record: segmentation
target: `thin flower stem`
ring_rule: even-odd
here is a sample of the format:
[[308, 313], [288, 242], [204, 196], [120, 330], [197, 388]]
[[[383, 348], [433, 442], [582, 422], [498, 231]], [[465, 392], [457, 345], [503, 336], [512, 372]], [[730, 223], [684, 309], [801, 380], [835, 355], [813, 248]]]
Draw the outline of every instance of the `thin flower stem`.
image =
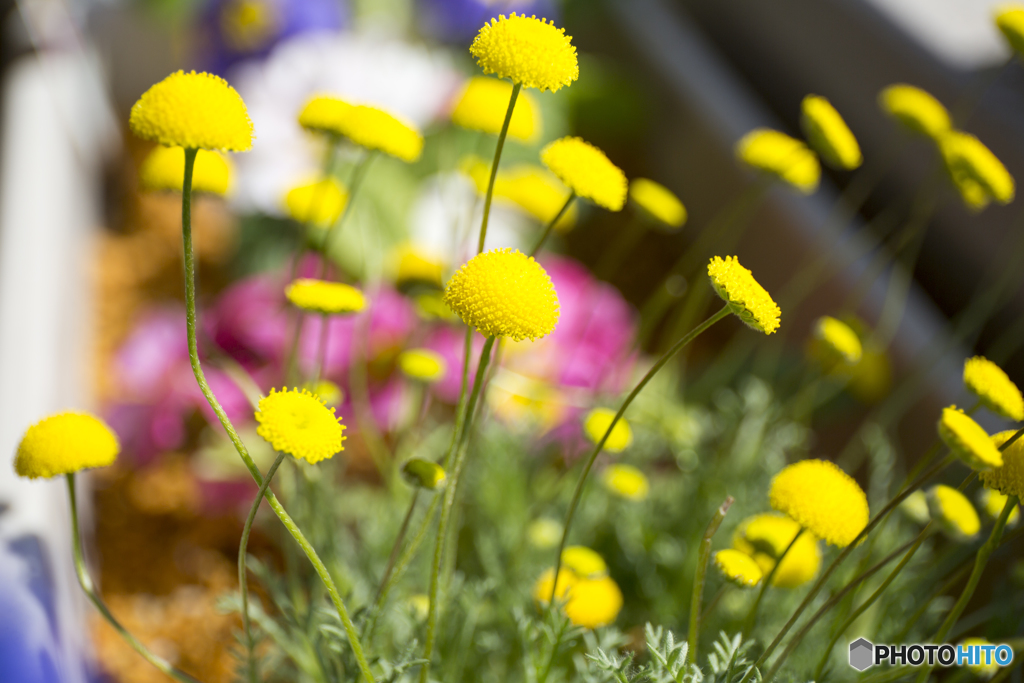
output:
[[776, 574], [784, 559], [795, 545], [800, 536], [805, 532], [805, 528], [801, 527], [787, 546], [783, 552], [776, 560], [774, 565], [767, 575], [762, 578], [761, 587], [744, 623], [742, 634], [748, 635], [752, 629], [756, 619], [757, 612], [769, 585]]
[[318, 343], [318, 348], [316, 361], [309, 384], [314, 389], [319, 381], [324, 369], [326, 360], [326, 352], [328, 343], [329, 331], [329, 316], [326, 314], [321, 314], [321, 328]]
[[[197, 149], [186, 149], [184, 179], [182, 198], [182, 228], [184, 259], [186, 326], [190, 363], [199, 388], [208, 402], [257, 485], [263, 485], [264, 479], [225, 411], [210, 388], [199, 361], [197, 337], [195, 269], [192, 241], [190, 209], [192, 176]], [[327, 590], [337, 610], [364, 678], [372, 683], [375, 679], [370, 669], [354, 626], [330, 574], [315, 550], [272, 492], [268, 490], [265, 496], [272, 509], [307, 556]]]
[[555, 641], [553, 642], [550, 656], [543, 670], [537, 680], [537, 683], [546, 683], [557, 657], [566, 628], [569, 622], [568, 618], [563, 617]]
[[320, 274], [320, 279], [326, 278], [329, 265], [329, 258], [330, 248], [335, 235], [339, 233], [351, 211], [356, 196], [367, 174], [370, 164], [377, 155], [376, 151], [368, 150], [353, 170], [350, 182], [348, 200], [339, 219], [328, 228], [321, 244], [322, 258]]
[[284, 459], [285, 454], [281, 451], [268, 471], [256, 495], [244, 525], [240, 542], [238, 557], [238, 570], [241, 600], [241, 607], [246, 647], [247, 651], [248, 677], [251, 683], [258, 681], [257, 666], [255, 655], [255, 644], [252, 636], [248, 605], [249, 601], [247, 579], [247, 548], [252, 526], [261, 503], [273, 478]]
[[530, 253], [530, 257], [535, 257], [543, 246], [547, 240], [555, 226], [569, 208], [577, 196], [575, 192], [571, 192], [562, 207], [552, 220], [548, 224]]
[[601, 438], [595, 446], [586, 461], [574, 491], [566, 517], [562, 537], [559, 544], [554, 573], [556, 579], [553, 583], [549, 604], [555, 604], [555, 587], [562, 563], [562, 557], [575, 513], [581, 499], [588, 476], [597, 458], [615, 426], [631, 403], [663, 366], [683, 348], [710, 327], [730, 314], [729, 306], [723, 306], [723, 308], [703, 322], [682, 338], [658, 360], [637, 384], [623, 402]]
[[95, 607], [111, 626], [121, 635], [124, 640], [146, 660], [169, 677], [182, 683], [199, 683], [197, 679], [175, 668], [168, 662], [150, 651], [119, 623], [99, 596], [85, 563], [83, 555], [77, 507], [74, 473], [67, 473], [66, 478], [69, 497], [72, 531], [73, 560], [78, 581], [86, 595]]
[[734, 500], [732, 496], [728, 496], [715, 512], [705, 531], [700, 545], [691, 599], [688, 638], [688, 654], [689, 660], [692, 664], [697, 661], [703, 594], [713, 537], [719, 528]]
[[472, 351], [473, 327], [467, 325], [464, 343], [461, 386], [456, 409], [456, 419], [450, 444], [443, 462], [443, 468], [447, 471], [451, 466], [451, 461], [454, 456], [456, 443], [462, 428], [465, 418], [465, 412], [471, 355]]
[[326, 185], [333, 172], [340, 140], [338, 135], [329, 135], [328, 140], [328, 146], [321, 171], [321, 180], [315, 191], [307, 208], [307, 214], [301, 226], [301, 240], [292, 263], [289, 282], [296, 279], [302, 259], [309, 247], [309, 229], [318, 212], [326, 190]]
[[489, 217], [496, 177], [504, 144], [518, 95], [521, 89], [521, 83], [514, 83], [510, 99], [501, 130], [498, 137], [491, 169], [488, 186], [486, 193], [481, 226], [478, 242], [477, 254], [482, 253], [484, 246], [488, 227]]
[[374, 604], [377, 604], [381, 599], [385, 586], [388, 584], [404, 540], [406, 534], [416, 507], [420, 493], [420, 489], [418, 486], [414, 491], [411, 500], [396, 537], [377, 591], [374, 600]]

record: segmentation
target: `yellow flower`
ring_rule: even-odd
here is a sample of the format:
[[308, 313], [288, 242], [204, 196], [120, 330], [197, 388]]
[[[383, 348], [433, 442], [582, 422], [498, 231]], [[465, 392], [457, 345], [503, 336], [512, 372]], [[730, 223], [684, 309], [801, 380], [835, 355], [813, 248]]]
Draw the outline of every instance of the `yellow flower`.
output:
[[967, 664], [967, 668], [977, 676], [981, 678], [991, 678], [999, 671], [1000, 667], [996, 662], [994, 653], [994, 649], [988, 651], [988, 655], [980, 646], [994, 646], [991, 642], [983, 638], [972, 637], [961, 640], [961, 645], [971, 648], [976, 645], [972, 651], [977, 653], [977, 662], [972, 664]]
[[560, 312], [557, 294], [548, 274], [534, 259], [512, 249], [504, 248], [478, 254], [465, 264], [452, 276], [445, 290], [444, 302], [466, 323], [488, 337], [505, 336], [518, 341], [543, 337], [550, 333], [558, 322]]
[[649, 482], [643, 472], [636, 468], [625, 464], [611, 464], [602, 473], [602, 482], [609, 491], [623, 498], [634, 501], [643, 501], [649, 493]]
[[414, 162], [420, 157], [423, 146], [423, 137], [415, 128], [384, 111], [374, 107], [361, 105], [352, 107], [344, 118], [343, 133], [349, 140], [367, 149], [380, 151], [407, 162]]
[[[791, 518], [773, 513], [763, 513], [746, 518], [736, 530], [732, 539], [732, 547], [751, 556], [766, 576], [773, 569], [779, 557], [786, 551], [801, 528], [799, 524]], [[821, 552], [817, 538], [811, 531], [805, 530], [789, 550], [770, 582], [773, 587], [796, 588], [817, 577], [821, 562]]]
[[[500, 134], [510, 99], [513, 86], [506, 81], [487, 77], [474, 77], [469, 79], [460, 94], [451, 116], [452, 123], [464, 128], [480, 131], [494, 135]], [[542, 123], [539, 110], [532, 97], [525, 92], [519, 92], [507, 132], [507, 136], [529, 143], [535, 141], [541, 133]]]
[[629, 185], [629, 196], [634, 203], [657, 221], [672, 228], [679, 228], [686, 222], [687, 214], [685, 207], [678, 197], [667, 188], [655, 181], [644, 178], [634, 178]]
[[346, 135], [348, 130], [347, 123], [347, 118], [354, 105], [332, 95], [319, 94], [312, 97], [308, 100], [299, 114], [298, 121], [303, 128], [315, 132], [327, 133], [333, 135]]
[[433, 383], [440, 380], [445, 376], [447, 369], [445, 360], [441, 355], [428, 349], [418, 348], [404, 351], [398, 356], [398, 365], [403, 374], [412, 379], [428, 383]]
[[90, 414], [75, 412], [62, 412], [47, 417], [29, 427], [18, 446], [14, 462], [14, 469], [19, 476], [33, 479], [73, 473], [85, 469], [109, 466], [114, 463], [120, 450], [118, 439], [111, 429], [100, 419]]
[[277, 8], [273, 3], [266, 0], [231, 0], [221, 4], [220, 19], [220, 28], [225, 43], [236, 52], [251, 52], [265, 46], [272, 38], [278, 25]]
[[549, 518], [539, 518], [531, 522], [527, 529], [527, 537], [531, 545], [539, 549], [545, 549], [554, 547], [558, 545], [561, 539], [563, 532], [563, 527], [561, 523], [556, 520]]
[[1015, 195], [1015, 183], [1013, 178], [999, 159], [982, 143], [975, 136], [959, 131], [950, 131], [939, 138], [940, 149], [947, 168], [955, 183], [964, 195], [969, 205], [975, 205], [976, 186], [981, 188], [987, 197], [1005, 205], [1011, 202]]
[[858, 336], [847, 324], [829, 316], [823, 316], [815, 323], [814, 336], [820, 343], [821, 348], [834, 359], [850, 364], [856, 364], [862, 357], [862, 345]]
[[807, 95], [802, 102], [801, 126], [808, 141], [826, 163], [838, 169], [851, 170], [860, 166], [863, 160], [861, 150], [855, 137], [839, 113], [826, 98], [815, 95]]
[[257, 434], [267, 441], [275, 450], [315, 463], [331, 457], [344, 449], [343, 442], [346, 438], [343, 434], [345, 427], [334, 414], [334, 409], [326, 407], [322, 399], [306, 390], [295, 389], [271, 390], [270, 394], [259, 401], [255, 417], [258, 423]]
[[926, 494], [920, 490], [916, 490], [904, 499], [898, 506], [902, 513], [906, 515], [910, 520], [920, 525], [927, 524], [931, 518]]
[[540, 155], [541, 161], [577, 195], [586, 198], [611, 211], [620, 211], [624, 204], [627, 192], [627, 180], [625, 174], [609, 160], [601, 150], [578, 137], [569, 136], [556, 140], [544, 147]]
[[978, 397], [989, 410], [1003, 417], [1016, 421], [1024, 421], [1024, 397], [1019, 389], [999, 366], [983, 357], [978, 356], [967, 359], [964, 367], [963, 380], [967, 388]]
[[445, 262], [435, 254], [408, 242], [395, 247], [389, 257], [390, 270], [394, 275], [395, 283], [403, 290], [421, 285], [442, 290]]
[[562, 553], [562, 564], [577, 576], [583, 578], [596, 578], [608, 574], [608, 568], [606, 562], [596, 551], [584, 546], [567, 546]]
[[[495, 184], [494, 195], [508, 199], [542, 224], [548, 224], [558, 215], [569, 197], [569, 190], [554, 176], [543, 168], [528, 164], [521, 164], [499, 173]], [[553, 229], [563, 232], [574, 226], [578, 213], [575, 203], [563, 213]]]
[[1003, 34], [1012, 49], [1020, 55], [1024, 55], [1024, 8], [1019, 4], [1014, 4], [998, 9], [995, 19], [996, 25]]
[[[564, 611], [572, 623], [577, 626], [593, 629], [612, 623], [621, 609], [623, 600], [619, 586], [608, 576], [595, 579], [579, 578], [571, 570], [563, 569], [559, 573], [557, 583], [556, 600], [564, 601]], [[548, 569], [539, 578], [535, 584], [533, 594], [538, 603], [546, 605], [551, 597], [554, 583], [554, 569]]]
[[736, 155], [739, 160], [753, 169], [773, 175], [805, 194], [811, 194], [817, 189], [820, 178], [820, 165], [816, 156], [804, 143], [778, 131], [764, 128], [758, 128], [747, 133], [736, 145]]
[[[1002, 457], [1002, 465], [987, 471], [982, 471], [979, 475], [981, 482], [987, 487], [1006, 495], [1012, 495], [1020, 498], [1024, 497], [1024, 439], [1018, 439], [1001, 453]], [[995, 434], [990, 439], [995, 447], [1000, 447], [1005, 443], [1015, 434], [1015, 430], [1008, 430]]]
[[938, 425], [938, 432], [941, 438], [954, 454], [975, 470], [983, 471], [1003, 466], [1003, 458], [997, 447], [984, 429], [968, 415], [954, 405], [943, 409]]
[[286, 287], [285, 294], [289, 301], [297, 307], [307, 311], [325, 314], [347, 314], [359, 312], [365, 307], [366, 301], [362, 292], [355, 288], [345, 284], [308, 278], [301, 278], [295, 280]]
[[769, 495], [771, 507], [787, 515], [802, 526], [829, 543], [841, 547], [849, 545], [866, 526], [869, 520], [869, 512], [866, 496], [856, 481], [833, 463], [828, 461], [809, 459], [785, 467], [772, 481]]
[[[1008, 496], [988, 488], [982, 488], [979, 492], [978, 498], [980, 506], [987, 516], [994, 521], [999, 518], [1008, 500]], [[1019, 506], [1015, 505], [1012, 509], [1008, 517], [1007, 522], [1008, 526], [1015, 526], [1020, 518]]]
[[402, 473], [405, 479], [412, 485], [432, 491], [440, 490], [445, 486], [447, 479], [446, 471], [438, 464], [421, 458], [412, 458], [402, 466]]
[[242, 98], [225, 80], [213, 74], [177, 71], [148, 89], [132, 107], [129, 120], [130, 129], [139, 137], [157, 142], [164, 146], [215, 150], [246, 151], [252, 147], [253, 128]]
[[753, 587], [760, 583], [763, 577], [763, 572], [757, 563], [748, 555], [738, 550], [732, 549], [725, 549], [716, 552], [713, 557], [716, 566], [725, 578], [742, 587]]
[[[185, 155], [184, 148], [157, 146], [147, 156], [143, 162], [140, 171], [140, 183], [143, 188], [149, 190], [166, 190], [181, 191], [184, 183], [184, 167]], [[193, 172], [191, 189], [195, 192], [205, 192], [222, 196], [226, 194], [230, 185], [231, 168], [229, 160], [219, 153], [200, 149], [196, 157]]]
[[329, 380], [321, 379], [314, 385], [309, 387], [310, 391], [321, 398], [328, 407], [336, 407], [342, 403], [344, 396], [342, 389], [335, 383]]
[[895, 84], [883, 89], [879, 95], [879, 104], [883, 110], [911, 131], [930, 137], [936, 140], [951, 129], [952, 123], [949, 113], [941, 103], [930, 94], [919, 88], [904, 84]]
[[757, 331], [770, 334], [777, 330], [780, 324], [781, 311], [769, 294], [753, 277], [751, 271], [743, 267], [735, 256], [730, 256], [723, 259], [717, 256], [712, 258], [708, 266], [708, 274], [715, 291], [729, 306], [732, 313], [736, 315], [748, 326]]
[[[595, 444], [599, 443], [611, 425], [616, 413], [610, 409], [599, 407], [591, 410], [586, 416], [583, 423], [584, 431], [589, 439]], [[604, 444], [603, 449], [613, 453], [619, 453], [629, 446], [633, 439], [632, 431], [628, 423], [624, 418], [619, 418]]]
[[502, 15], [483, 26], [470, 47], [470, 52], [485, 74], [492, 74], [528, 88], [534, 88], [544, 91], [555, 91], [570, 84], [578, 78], [579, 73], [576, 49], [571, 43], [571, 38], [551, 22], [533, 17], [518, 16], [514, 12], [508, 17]]
[[968, 540], [972, 538], [980, 531], [981, 525], [978, 515], [972, 504], [961, 492], [954, 488], [940, 484], [931, 488], [928, 493], [929, 507], [933, 517], [951, 537], [957, 540]]
[[428, 618], [430, 601], [428, 594], [414, 594], [408, 598], [407, 603], [413, 615], [417, 621], [422, 622]]
[[300, 223], [308, 223], [316, 227], [325, 228], [329, 227], [337, 221], [348, 202], [348, 192], [335, 178], [331, 177], [320, 180], [295, 186], [287, 192], [284, 203], [290, 217]]

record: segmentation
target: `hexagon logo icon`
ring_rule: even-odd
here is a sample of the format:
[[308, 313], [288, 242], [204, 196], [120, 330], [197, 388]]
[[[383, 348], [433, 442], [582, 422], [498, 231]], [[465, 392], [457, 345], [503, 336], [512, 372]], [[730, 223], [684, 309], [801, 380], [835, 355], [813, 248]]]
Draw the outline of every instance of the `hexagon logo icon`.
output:
[[873, 665], [873, 644], [864, 638], [859, 638], [849, 644], [849, 663], [851, 667], [862, 672]]

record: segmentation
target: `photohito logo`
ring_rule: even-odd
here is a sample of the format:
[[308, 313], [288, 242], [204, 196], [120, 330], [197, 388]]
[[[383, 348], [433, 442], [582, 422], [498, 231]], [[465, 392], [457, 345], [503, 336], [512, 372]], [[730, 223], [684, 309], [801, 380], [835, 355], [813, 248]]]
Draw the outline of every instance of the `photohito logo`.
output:
[[994, 665], [1005, 667], [1012, 663], [1014, 656], [1013, 648], [1005, 644], [926, 644], [888, 645], [874, 644], [864, 638], [859, 638], [849, 644], [849, 665], [860, 672], [879, 664], [921, 666], [977, 666]]

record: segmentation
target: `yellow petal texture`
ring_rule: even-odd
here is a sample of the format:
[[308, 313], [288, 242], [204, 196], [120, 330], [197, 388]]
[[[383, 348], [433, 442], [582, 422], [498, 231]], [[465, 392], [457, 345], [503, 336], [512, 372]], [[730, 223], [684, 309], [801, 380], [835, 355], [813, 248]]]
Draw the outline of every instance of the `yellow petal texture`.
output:
[[423, 382], [432, 383], [440, 380], [446, 375], [447, 367], [444, 358], [439, 354], [431, 350], [422, 348], [405, 350], [398, 356], [398, 365], [403, 374], [412, 379]]
[[[593, 629], [610, 624], [614, 621], [622, 607], [623, 599], [621, 591], [616, 583], [608, 575], [594, 579], [580, 578], [569, 569], [562, 569], [559, 573], [557, 584], [556, 600], [565, 601], [564, 610], [566, 615], [574, 625], [586, 628]], [[533, 593], [535, 600], [545, 606], [551, 597], [554, 583], [554, 568], [545, 571], [535, 583]]]
[[579, 138], [570, 136], [559, 139], [547, 145], [541, 152], [541, 161], [577, 195], [591, 200], [600, 206], [612, 211], [620, 211], [625, 203], [628, 186], [625, 174], [609, 160], [603, 151]]
[[336, 222], [346, 207], [348, 200], [348, 192], [335, 178], [331, 177], [295, 186], [287, 192], [284, 201], [288, 214], [297, 222], [323, 228], [329, 227]]
[[562, 553], [562, 563], [564, 567], [570, 570], [579, 577], [586, 578], [596, 578], [608, 574], [608, 568], [606, 562], [597, 552], [587, 547], [578, 545], [566, 547]]
[[943, 409], [938, 425], [938, 432], [941, 438], [954, 454], [972, 468], [981, 471], [999, 467], [1003, 464], [1003, 458], [997, 447], [984, 429], [968, 415], [954, 405]]
[[541, 338], [552, 332], [559, 319], [560, 312], [557, 294], [548, 274], [534, 259], [510, 248], [502, 248], [478, 254], [465, 264], [452, 276], [445, 289], [444, 301], [466, 323], [488, 337], [509, 337], [517, 341]]
[[109, 466], [114, 463], [120, 450], [118, 439], [111, 429], [102, 420], [88, 413], [76, 412], [62, 412], [47, 417], [29, 427], [18, 446], [14, 462], [15, 472], [20, 476], [33, 479], [73, 473], [85, 469]]
[[347, 129], [346, 125], [347, 117], [353, 105], [335, 96], [327, 94], [318, 94], [310, 98], [299, 113], [298, 122], [304, 128], [311, 131], [339, 135], [346, 135]]
[[708, 266], [708, 275], [717, 294], [730, 306], [731, 312], [739, 317], [743, 322], [754, 330], [769, 334], [777, 330], [780, 324], [781, 311], [769, 294], [753, 277], [751, 271], [743, 267], [734, 255], [723, 258], [717, 256], [712, 258]]
[[[599, 443], [611, 425], [616, 412], [607, 408], [599, 407], [591, 410], [584, 419], [583, 425], [585, 434], [595, 444]], [[619, 418], [604, 444], [603, 449], [613, 453], [621, 452], [631, 444], [633, 439], [632, 431], [628, 423], [624, 418]]]
[[[451, 115], [452, 122], [461, 127], [496, 135], [500, 134], [511, 96], [512, 84], [506, 81], [488, 77], [474, 77], [468, 80], [459, 96]], [[526, 92], [519, 92], [507, 133], [509, 137], [528, 143], [535, 142], [543, 130], [539, 110], [532, 97]]]
[[816, 323], [814, 329], [814, 336], [831, 355], [849, 364], [856, 364], [861, 359], [863, 351], [861, 342], [855, 331], [847, 325], [839, 320], [829, 316], [822, 316]]
[[360, 105], [352, 107], [344, 118], [342, 134], [356, 144], [371, 150], [378, 150], [407, 162], [414, 162], [420, 157], [423, 146], [423, 137], [413, 126], [378, 108]]
[[629, 185], [629, 198], [648, 215], [667, 226], [674, 228], [680, 228], [686, 222], [687, 214], [685, 207], [678, 197], [667, 188], [655, 181], [644, 178], [634, 178]]
[[[979, 503], [981, 508], [989, 519], [993, 521], [999, 518], [1008, 500], [1008, 496], [997, 491], [987, 488], [982, 488], [979, 493]], [[1019, 520], [1020, 516], [1019, 505], [1015, 505], [1007, 519], [1008, 526], [1015, 526]]]
[[[980, 481], [987, 487], [995, 490], [1007, 496], [1012, 495], [1020, 498], [1024, 497], [1024, 440], [1018, 439], [1002, 452], [1002, 465], [979, 474]], [[1008, 441], [1015, 433], [1013, 429], [994, 434], [991, 438], [993, 445], [998, 448]]]
[[366, 299], [361, 291], [349, 285], [341, 283], [308, 278], [301, 278], [295, 280], [286, 287], [285, 292], [286, 297], [292, 304], [301, 309], [312, 312], [335, 315], [356, 313], [362, 310], [366, 304]]
[[1024, 397], [1019, 389], [999, 366], [983, 357], [978, 356], [967, 359], [964, 366], [963, 380], [966, 387], [979, 398], [988, 409], [1001, 416], [1016, 421], [1024, 421]]
[[760, 128], [751, 131], [741, 138], [736, 147], [736, 156], [741, 162], [754, 169], [772, 175], [789, 184], [805, 194], [812, 194], [818, 187], [821, 171], [818, 159], [814, 152], [802, 142], [783, 133], [772, 129]]
[[213, 74], [177, 71], [148, 89], [132, 107], [129, 120], [130, 129], [139, 137], [157, 142], [164, 146], [232, 151], [247, 151], [252, 147], [253, 127], [242, 98], [225, 80]]
[[[763, 513], [746, 518], [735, 531], [732, 542], [734, 548], [751, 556], [765, 575], [771, 572], [778, 559], [789, 547], [801, 526], [791, 518], [775, 513]], [[821, 562], [821, 553], [818, 540], [812, 532], [805, 530], [786, 554], [771, 580], [771, 587], [796, 588], [817, 577]]]
[[980, 187], [989, 198], [1003, 205], [1010, 203], [1015, 195], [1015, 181], [1000, 160], [982, 143], [975, 136], [959, 131], [951, 131], [940, 137], [940, 148], [948, 171], [959, 188], [964, 181], [970, 181], [965, 199], [969, 205], [976, 203], [970, 196], [973, 191], [971, 183]]
[[1024, 6], [1017, 4], [1011, 4], [998, 10], [995, 19], [996, 25], [1002, 33], [1014, 51], [1019, 55], [1024, 55]]
[[820, 538], [831, 544], [842, 547], [849, 545], [866, 526], [869, 520], [869, 512], [866, 496], [856, 481], [832, 462], [813, 459], [808, 459], [789, 465], [777, 474], [772, 481], [769, 496], [771, 507], [785, 514]]
[[738, 550], [732, 549], [725, 549], [715, 552], [714, 557], [714, 563], [725, 578], [742, 587], [753, 587], [760, 583], [763, 577], [762, 571], [758, 564], [748, 555]]
[[857, 168], [862, 164], [863, 158], [858, 142], [839, 113], [826, 98], [815, 95], [807, 95], [802, 102], [801, 111], [801, 126], [808, 141], [826, 163], [837, 169], [850, 170]]
[[[140, 183], [143, 188], [149, 190], [170, 190], [179, 192], [183, 189], [185, 156], [184, 148], [157, 146], [145, 157], [140, 170]], [[197, 192], [204, 192], [224, 196], [230, 187], [231, 165], [227, 158], [218, 152], [199, 150], [194, 163], [191, 190]]]
[[334, 414], [334, 409], [326, 407], [322, 399], [306, 390], [295, 389], [272, 390], [269, 395], [259, 401], [255, 417], [258, 423], [257, 434], [263, 438], [276, 450], [313, 463], [329, 458], [343, 450], [344, 432], [345, 427]]
[[974, 537], [980, 531], [981, 525], [979, 516], [967, 497], [955, 488], [940, 484], [931, 488], [928, 493], [929, 506], [933, 519], [939, 522], [948, 535], [957, 540], [968, 540]]
[[534, 88], [543, 91], [555, 91], [570, 84], [578, 78], [579, 73], [576, 50], [568, 36], [551, 22], [533, 17], [521, 16], [514, 13], [507, 17], [501, 15], [487, 23], [480, 29], [470, 48], [470, 52], [485, 74], [491, 74], [529, 88]]
[[643, 501], [649, 493], [649, 481], [642, 471], [632, 466], [624, 464], [612, 464], [603, 470], [601, 477], [602, 482], [605, 488], [621, 498], [633, 501]]
[[894, 84], [883, 89], [879, 95], [879, 103], [883, 111], [912, 131], [936, 139], [951, 130], [952, 123], [948, 111], [938, 100], [929, 93], [919, 88], [905, 84]]

